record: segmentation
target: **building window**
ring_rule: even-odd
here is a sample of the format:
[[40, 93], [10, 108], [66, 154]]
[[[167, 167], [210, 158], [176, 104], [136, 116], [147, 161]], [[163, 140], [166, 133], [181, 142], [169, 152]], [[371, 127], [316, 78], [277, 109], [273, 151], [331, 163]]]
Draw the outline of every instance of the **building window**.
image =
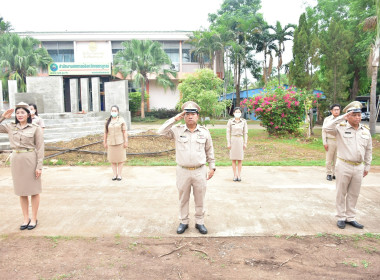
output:
[[112, 41], [111, 43], [112, 49], [112, 53], [113, 61], [115, 60], [115, 56], [117, 52], [123, 49], [124, 49], [121, 44], [121, 43], [125, 41]]
[[73, 42], [59, 42], [55, 41], [57, 42], [43, 42], [42, 44], [47, 50], [49, 54], [52, 58], [54, 62], [74, 62], [74, 51]]

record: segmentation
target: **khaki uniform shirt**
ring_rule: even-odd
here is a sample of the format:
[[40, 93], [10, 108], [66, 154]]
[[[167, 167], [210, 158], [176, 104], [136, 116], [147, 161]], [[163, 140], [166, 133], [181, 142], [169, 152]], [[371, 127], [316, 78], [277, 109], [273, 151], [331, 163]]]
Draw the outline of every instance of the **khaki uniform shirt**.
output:
[[115, 119], [112, 118], [110, 123], [109, 124], [108, 128], [107, 141], [107, 145], [118, 145], [123, 144], [126, 139], [124, 139], [124, 131], [126, 131], [126, 124], [123, 118], [122, 117], [118, 117]]
[[41, 128], [45, 128], [45, 125], [43, 119], [38, 116], [34, 116], [36, 117], [32, 118], [32, 123], [35, 124], [39, 125]]
[[[38, 125], [29, 123], [23, 128], [21, 128], [20, 123], [16, 124], [12, 122], [10, 123], [0, 124], [0, 133], [8, 133], [10, 145], [11, 149], [16, 150], [35, 149], [37, 156], [37, 165], [36, 169], [42, 169], [44, 154], [44, 142], [42, 129]], [[0, 118], [0, 122], [3, 120]]]
[[335, 135], [334, 135], [330, 133], [326, 132], [325, 128], [326, 124], [330, 122], [331, 120], [335, 119], [333, 115], [329, 115], [331, 116], [326, 117], [324, 120], [322, 128], [322, 137], [323, 145], [326, 145], [327, 143], [327, 138], [331, 138], [335, 139], [336, 138]]
[[344, 116], [339, 116], [326, 124], [325, 128], [327, 132], [336, 136], [337, 146], [337, 157], [348, 161], [357, 162], [364, 162], [365, 167], [364, 171], [369, 171], [372, 158], [372, 139], [369, 131], [366, 127], [359, 123], [359, 127], [357, 130], [348, 123], [344, 121]]
[[215, 168], [214, 150], [211, 136], [208, 129], [202, 126], [197, 125], [193, 133], [186, 127], [186, 124], [174, 126], [176, 122], [174, 117], [165, 122], [158, 131], [158, 133], [175, 140], [176, 150], [176, 161], [178, 165], [185, 167], [197, 167], [208, 163], [211, 169]]
[[247, 123], [245, 119], [240, 119], [240, 121], [238, 121], [234, 118], [232, 119], [230, 119], [227, 124], [227, 140], [228, 146], [231, 146], [231, 136], [243, 136], [244, 138], [244, 144], [247, 145], [248, 137], [248, 130]]

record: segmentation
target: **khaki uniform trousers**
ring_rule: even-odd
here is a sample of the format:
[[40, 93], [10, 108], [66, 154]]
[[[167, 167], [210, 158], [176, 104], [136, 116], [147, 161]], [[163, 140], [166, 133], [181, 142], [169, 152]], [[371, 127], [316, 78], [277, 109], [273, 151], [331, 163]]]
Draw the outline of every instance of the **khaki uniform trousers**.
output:
[[342, 161], [338, 159], [336, 166], [336, 188], [337, 192], [336, 197], [336, 203], [337, 213], [336, 217], [340, 220], [345, 221], [354, 221], [355, 219], [356, 209], [355, 209], [357, 201], [359, 196], [362, 180], [363, 179], [364, 165], [362, 164], [356, 166]]
[[328, 150], [326, 153], [326, 171], [327, 175], [335, 175], [335, 167], [337, 159], [337, 147], [336, 140], [332, 138], [327, 138]]
[[182, 224], [189, 224], [189, 201], [190, 197], [191, 187], [193, 187], [193, 193], [195, 205], [195, 222], [198, 224], [204, 224], [204, 200], [206, 191], [207, 173], [207, 169], [206, 165], [199, 168], [194, 170], [190, 170], [177, 166], [176, 173], [176, 181], [179, 194], [180, 207], [179, 208], [179, 219]]

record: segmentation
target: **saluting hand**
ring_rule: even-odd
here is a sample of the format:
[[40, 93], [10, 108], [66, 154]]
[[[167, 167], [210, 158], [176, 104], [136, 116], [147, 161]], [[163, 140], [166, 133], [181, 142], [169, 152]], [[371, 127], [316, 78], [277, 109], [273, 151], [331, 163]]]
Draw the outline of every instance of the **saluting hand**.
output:
[[352, 115], [353, 113], [353, 111], [351, 111], [349, 112], [344, 115], [344, 119], [348, 121], [348, 117]]
[[215, 171], [212, 169], [210, 169], [208, 173], [208, 175], [207, 180], [211, 179], [213, 176]]
[[35, 172], [36, 178], [37, 179], [41, 176], [42, 172], [42, 170], [41, 169], [37, 169]]
[[175, 116], [175, 121], [179, 121], [179, 120], [183, 119], [186, 112], [187, 111], [184, 111], [180, 113]]
[[2, 115], [3, 118], [7, 119], [11, 118], [11, 116], [14, 111], [14, 109], [9, 109], [5, 111]]
[[325, 151], [328, 151], [328, 144], [326, 144], [325, 146], [324, 144]]

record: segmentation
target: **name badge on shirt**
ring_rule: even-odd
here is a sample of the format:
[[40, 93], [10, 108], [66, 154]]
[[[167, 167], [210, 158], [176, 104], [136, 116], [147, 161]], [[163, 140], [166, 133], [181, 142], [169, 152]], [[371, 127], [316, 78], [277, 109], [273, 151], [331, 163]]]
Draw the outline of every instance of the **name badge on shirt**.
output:
[[351, 132], [345, 132], [345, 134], [351, 134]]

